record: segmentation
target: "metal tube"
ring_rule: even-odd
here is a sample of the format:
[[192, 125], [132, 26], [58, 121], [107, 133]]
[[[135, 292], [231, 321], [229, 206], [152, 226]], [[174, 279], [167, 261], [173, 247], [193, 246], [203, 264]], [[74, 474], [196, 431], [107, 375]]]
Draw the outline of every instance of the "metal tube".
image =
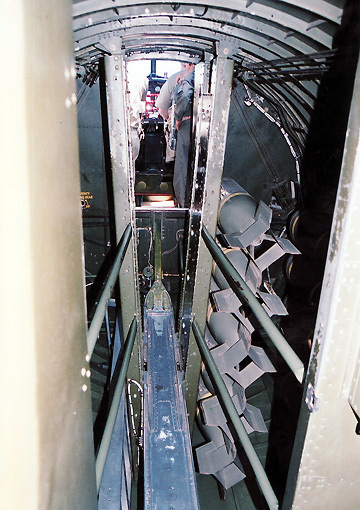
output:
[[137, 322], [135, 317], [131, 324], [126, 340], [125, 349], [120, 371], [116, 385], [113, 398], [101, 442], [96, 459], [96, 473], [97, 493], [99, 493], [100, 485], [112, 435], [124, 387], [125, 379], [128, 368], [137, 330]]
[[215, 261], [219, 267], [227, 281], [236, 295], [243, 303], [247, 303], [262, 326], [270, 339], [278, 350], [300, 383], [303, 381], [304, 373], [304, 365], [290, 346], [261, 305], [256, 297], [231, 263], [210, 235], [204, 225], [202, 228], [202, 236], [206, 245]]
[[153, 233], [154, 239], [154, 271], [155, 281], [162, 281], [162, 214], [156, 211], [154, 219], [154, 235]]
[[110, 354], [111, 344], [111, 339], [110, 324], [108, 310], [108, 308], [106, 308], [105, 313], [105, 319], [107, 338], [108, 350]]
[[181, 276], [184, 274], [184, 245], [182, 237], [179, 237], [178, 249], [179, 263], [179, 272]]
[[91, 357], [95, 346], [104, 317], [108, 302], [110, 298], [115, 283], [128, 246], [131, 238], [131, 225], [129, 224], [126, 228], [118, 245], [115, 260], [107, 279], [106, 283], [99, 300], [87, 334], [88, 355]]
[[270, 509], [274, 510], [278, 509], [278, 501], [269, 481], [264, 469], [255, 451], [228, 391], [221, 375], [219, 371], [198, 325], [194, 318], [192, 325], [193, 332], [203, 359], [211, 375], [215, 387], [221, 398], [221, 402], [225, 408], [226, 412], [230, 419], [233, 425], [237, 435], [251, 465], [259, 485], [268, 504]]

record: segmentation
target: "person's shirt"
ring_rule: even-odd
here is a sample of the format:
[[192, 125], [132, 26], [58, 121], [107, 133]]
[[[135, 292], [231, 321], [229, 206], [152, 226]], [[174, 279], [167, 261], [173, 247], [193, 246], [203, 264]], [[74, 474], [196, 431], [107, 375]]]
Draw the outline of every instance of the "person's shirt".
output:
[[159, 109], [166, 111], [168, 111], [173, 104], [174, 92], [177, 82], [178, 76], [184, 71], [180, 71], [172, 75], [171, 75], [161, 88], [160, 92], [156, 101], [155, 106]]
[[192, 106], [194, 90], [194, 70], [192, 72], [186, 75], [183, 79], [177, 86], [174, 93], [175, 98], [174, 115], [176, 121], [181, 121], [185, 118], [191, 117], [192, 113]]

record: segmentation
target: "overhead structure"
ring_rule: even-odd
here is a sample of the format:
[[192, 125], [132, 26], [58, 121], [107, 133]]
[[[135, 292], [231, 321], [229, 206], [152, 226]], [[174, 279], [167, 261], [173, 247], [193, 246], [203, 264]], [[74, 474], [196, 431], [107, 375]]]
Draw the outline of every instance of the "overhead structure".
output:
[[333, 37], [339, 32], [341, 23], [346, 24], [347, 20], [343, 20], [344, 1], [330, 2], [324, 0], [312, 1], [285, 0], [275, 1], [234, 0], [197, 2], [187, 0], [180, 2], [159, 2], [143, 0], [109, 1], [84, 0], [73, 3], [73, 30], [75, 55], [78, 67], [82, 66], [88, 73], [97, 66], [99, 60], [102, 56], [112, 54], [120, 46], [122, 53], [126, 59], [149, 58], [187, 60], [195, 62], [207, 60], [218, 54], [219, 46], [226, 45], [226, 55], [234, 59], [237, 77], [256, 92], [281, 106], [282, 113], [288, 116], [299, 144], [303, 147], [321, 78], [333, 63], [338, 51]]

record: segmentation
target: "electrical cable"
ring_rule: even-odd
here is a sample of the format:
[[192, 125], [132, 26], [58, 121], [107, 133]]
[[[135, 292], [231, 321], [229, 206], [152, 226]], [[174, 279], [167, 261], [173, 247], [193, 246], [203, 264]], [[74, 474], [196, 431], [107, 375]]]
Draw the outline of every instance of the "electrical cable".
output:
[[[247, 85], [257, 94], [261, 97], [264, 97], [269, 103], [272, 106], [277, 110], [279, 117], [282, 123], [286, 128], [292, 139], [297, 141], [298, 146], [302, 148], [302, 152], [305, 146], [306, 138], [309, 127], [309, 123], [299, 109], [293, 104], [289, 104], [273, 87], [268, 90], [264, 89], [265, 85], [260, 87], [258, 83], [257, 84], [247, 80]], [[292, 123], [292, 127], [287, 123], [286, 118], [290, 119]]]
[[300, 183], [300, 172], [299, 163], [300, 155], [294, 148], [291, 142], [289, 135], [282, 126], [279, 121], [274, 118], [259, 105], [252, 97], [249, 89], [245, 83], [244, 85], [247, 95], [246, 100], [252, 104], [273, 123], [279, 128], [285, 140], [289, 147], [291, 153], [295, 160], [296, 173], [298, 182]]
[[[142, 433], [139, 435], [137, 431], [136, 432], [134, 410], [132, 402], [131, 391], [131, 385], [134, 384], [137, 388], [140, 394], [142, 399], [143, 395], [143, 389], [140, 383], [135, 380], [131, 379], [129, 379], [127, 388], [128, 392], [129, 405], [130, 411], [131, 422], [134, 436], [138, 439], [140, 445], [140, 439], [142, 435]], [[142, 416], [142, 400], [141, 401], [141, 418]]]
[[[143, 445], [143, 426], [142, 422], [143, 416], [143, 388], [140, 383], [132, 379], [128, 379], [127, 391], [127, 395], [129, 404], [130, 418], [132, 429], [137, 445], [137, 464], [139, 467], [140, 459], [140, 449]], [[131, 391], [131, 385], [133, 384], [136, 386], [141, 397], [140, 404], [140, 433], [137, 432], [135, 424], [135, 420], [134, 409], [132, 402]]]
[[176, 245], [172, 248], [166, 251], [162, 252], [162, 255], [166, 255], [171, 253], [175, 251], [177, 248], [179, 244], [180, 238], [179, 234], [180, 232], [184, 232], [184, 229], [178, 229], [176, 233], [176, 241], [177, 239]]

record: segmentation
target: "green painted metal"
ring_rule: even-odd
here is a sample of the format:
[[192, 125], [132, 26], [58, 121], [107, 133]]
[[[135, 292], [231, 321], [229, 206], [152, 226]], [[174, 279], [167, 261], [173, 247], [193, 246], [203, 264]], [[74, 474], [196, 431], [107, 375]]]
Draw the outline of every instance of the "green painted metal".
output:
[[[211, 255], [202, 241], [200, 233], [197, 229], [204, 223], [211, 233], [215, 235], [217, 223], [217, 216], [227, 135], [228, 120], [234, 63], [231, 59], [226, 57], [230, 54], [230, 49], [224, 42], [214, 63], [211, 75], [211, 83], [209, 83], [210, 69], [204, 64], [201, 88], [198, 99], [195, 94], [194, 113], [197, 105], [196, 128], [197, 132], [196, 163], [198, 167], [198, 179], [194, 179], [193, 200], [190, 212], [189, 238], [194, 239], [195, 235], [199, 235], [198, 246], [191, 254], [188, 249], [186, 257], [185, 284], [191, 292], [191, 313], [194, 313], [201, 328], [205, 328], [208, 305], [212, 263]], [[192, 334], [190, 334], [186, 370], [186, 397], [190, 427], [192, 427], [196, 410], [199, 379], [201, 361], [196, 342]], [[198, 198], [200, 189], [202, 194], [201, 203], [194, 202], [194, 197]], [[196, 273], [194, 277], [192, 267], [196, 263]], [[181, 334], [186, 330], [181, 326]]]
[[359, 387], [360, 349], [359, 323], [360, 279], [360, 257], [358, 227], [359, 223], [360, 175], [360, 64], [359, 60], [345, 142], [343, 159], [324, 274], [320, 300], [308, 370], [304, 386], [304, 391], [283, 505], [283, 510], [298, 509], [316, 510], [320, 508], [335, 509], [354, 509], [359, 507], [360, 494], [359, 473], [359, 450], [358, 419], [360, 408]]
[[128, 370], [130, 359], [134, 344], [137, 332], [137, 323], [136, 318], [133, 318], [126, 340], [124, 354], [120, 371], [116, 385], [112, 402], [102, 439], [96, 459], [96, 476], [97, 492], [99, 492], [102, 476], [109, 447], [120, 403], [123, 393], [125, 378]]
[[162, 281], [162, 238], [161, 240], [162, 232], [162, 213], [155, 213], [154, 224], [154, 269], [155, 281]]
[[194, 318], [192, 325], [193, 332], [199, 348], [202, 357], [211, 375], [212, 381], [220, 397], [220, 401], [223, 406], [233, 425], [237, 435], [252, 467], [258, 483], [271, 510], [279, 509], [278, 501], [269, 481], [264, 469], [256, 453], [245, 429], [243, 425], [225, 384], [202, 334], [199, 325]]
[[[130, 129], [130, 117], [127, 113], [128, 103], [127, 99], [125, 73], [125, 65], [121, 50], [121, 39], [117, 38], [111, 45], [113, 55], [104, 57], [105, 84], [107, 115], [112, 183], [116, 234], [116, 243], [120, 240], [122, 233], [129, 223], [132, 227], [132, 238], [119, 272], [119, 281], [121, 305], [121, 314], [124, 337], [128, 334], [133, 317], [135, 316], [138, 324], [133, 356], [131, 356], [129, 367], [129, 378], [140, 381], [140, 335], [142, 330], [138, 274], [135, 205], [135, 198], [134, 191], [135, 175], [134, 162], [132, 157]], [[134, 414], [140, 417], [140, 399], [135, 399], [134, 404]], [[137, 446], [133, 437], [132, 440], [133, 464], [137, 456]]]
[[91, 358], [96, 343], [97, 341], [100, 329], [103, 322], [108, 302], [110, 298], [115, 283], [118, 277], [120, 268], [122, 263], [131, 238], [132, 230], [130, 223], [126, 228], [118, 245], [114, 262], [105, 282], [104, 283], [104, 287], [99, 300], [89, 328], [87, 336], [88, 353]]
[[270, 339], [290, 368], [299, 382], [302, 382], [304, 375], [304, 368], [303, 364], [271, 319], [235, 268], [216, 243], [209, 233], [205, 226], [202, 227], [202, 236], [208, 249], [228, 282], [238, 298], [244, 303], [248, 304]]

